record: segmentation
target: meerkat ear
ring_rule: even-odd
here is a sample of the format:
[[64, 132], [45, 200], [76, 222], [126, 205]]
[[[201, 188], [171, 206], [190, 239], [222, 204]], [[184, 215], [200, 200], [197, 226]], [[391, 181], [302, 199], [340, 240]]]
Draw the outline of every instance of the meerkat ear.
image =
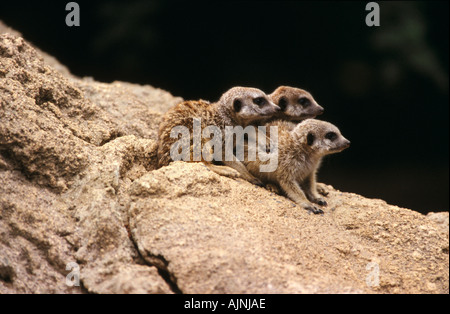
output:
[[235, 112], [239, 112], [240, 111], [242, 107], [242, 103], [240, 99], [235, 99], [233, 103], [233, 107]]
[[315, 138], [314, 134], [310, 133], [308, 133], [307, 138], [307, 145], [312, 146], [315, 140]]
[[285, 111], [285, 110], [287, 106], [288, 101], [287, 100], [285, 97], [281, 97], [278, 102], [278, 106], [281, 108], [281, 111]]

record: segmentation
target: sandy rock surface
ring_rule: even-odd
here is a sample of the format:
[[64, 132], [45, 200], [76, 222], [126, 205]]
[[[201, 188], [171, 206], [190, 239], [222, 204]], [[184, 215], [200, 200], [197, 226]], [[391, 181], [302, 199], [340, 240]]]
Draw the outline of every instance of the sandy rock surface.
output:
[[[182, 99], [157, 88], [121, 82], [101, 83], [89, 78], [77, 78], [55, 59], [34, 48], [17, 33], [0, 23], [0, 293], [449, 293], [449, 244], [448, 213], [432, 213], [427, 216], [377, 200], [338, 191], [329, 186], [325, 215], [311, 215], [285, 198], [243, 181], [221, 177], [199, 164], [178, 162], [157, 170], [155, 153], [157, 130], [161, 115]], [[69, 287], [66, 279], [73, 269], [66, 269], [72, 262], [79, 266], [80, 287]]]

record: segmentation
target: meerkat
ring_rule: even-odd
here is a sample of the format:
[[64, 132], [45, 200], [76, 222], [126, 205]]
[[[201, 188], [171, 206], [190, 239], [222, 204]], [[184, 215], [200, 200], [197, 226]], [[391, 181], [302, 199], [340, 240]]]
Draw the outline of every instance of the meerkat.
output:
[[[239, 126], [245, 127], [271, 117], [275, 114], [280, 111], [280, 108], [272, 102], [264, 92], [256, 88], [240, 87], [234, 87], [223, 94], [217, 102], [211, 103], [202, 100], [196, 101], [184, 101], [168, 111], [164, 116], [160, 125], [158, 137], [158, 163], [159, 167], [167, 166], [172, 160], [170, 153], [171, 147], [178, 140], [170, 136], [172, 129], [178, 126], [184, 126], [189, 129], [191, 136], [190, 146], [191, 150], [191, 156], [190, 161], [193, 161], [193, 142], [192, 138], [193, 126], [193, 119], [199, 119], [201, 122], [201, 130], [210, 125], [217, 126], [223, 134], [226, 126], [230, 127]], [[211, 157], [207, 159], [202, 157], [201, 161], [211, 170], [219, 174], [233, 178], [240, 177], [257, 185], [261, 185], [260, 181], [249, 173], [241, 161], [236, 159], [228, 161], [223, 158], [219, 165], [215, 164]], [[204, 138], [202, 138], [202, 148], [204, 144]], [[224, 135], [221, 139], [225, 139]]]
[[310, 93], [303, 89], [286, 86], [279, 86], [269, 97], [273, 102], [280, 107], [281, 111], [270, 120], [285, 120], [295, 122], [299, 122], [306, 119], [313, 118], [324, 113], [324, 108], [318, 104]]
[[340, 152], [350, 146], [350, 141], [343, 137], [338, 128], [332, 124], [327, 122], [313, 119], [309, 119], [297, 124], [291, 122], [278, 120], [266, 125], [266, 127], [274, 126], [278, 127], [278, 143], [270, 143], [277, 146], [276, 153], [278, 153], [278, 168], [272, 172], [261, 172], [260, 167], [262, 163], [258, 158], [256, 161], [244, 161], [244, 163], [251, 174], [259, 179], [264, 183], [271, 184], [275, 184], [280, 187], [287, 197], [304, 208], [316, 214], [324, 213], [321, 209], [317, 208], [313, 203], [321, 206], [326, 206], [327, 202], [318, 194], [316, 184], [316, 174], [321, 162], [322, 158], [327, 155]]

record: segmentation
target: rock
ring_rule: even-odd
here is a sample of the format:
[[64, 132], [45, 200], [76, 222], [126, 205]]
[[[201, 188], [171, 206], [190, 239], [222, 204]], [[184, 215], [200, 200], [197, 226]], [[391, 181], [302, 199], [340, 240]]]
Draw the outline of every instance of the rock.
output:
[[[441, 275], [447, 272], [448, 254], [440, 250], [440, 243], [448, 242], [448, 233], [441, 232], [433, 225], [427, 224], [424, 216], [415, 212], [389, 205], [379, 200], [370, 200], [348, 193], [340, 193], [329, 187], [329, 207], [335, 207], [334, 212], [326, 211], [325, 216], [315, 216], [291, 206], [290, 202], [281, 197], [271, 198], [266, 190], [251, 185], [212, 174], [202, 165], [179, 162], [145, 175], [135, 181], [131, 187], [130, 218], [131, 232], [143, 257], [171, 273], [180, 290], [187, 293], [335, 293], [350, 292], [369, 293], [373, 292], [392, 293], [414, 292], [419, 293], [428, 292], [427, 287], [421, 285], [428, 280], [445, 292], [446, 284]], [[378, 264], [380, 287], [368, 287], [365, 280], [370, 274], [365, 267], [374, 261]], [[198, 193], [205, 187], [212, 194]], [[266, 199], [265, 203], [257, 203], [261, 199]]]
[[[127, 221], [122, 209], [126, 195], [118, 196], [120, 186], [150, 170], [155, 162], [155, 139], [157, 126], [154, 122], [164, 110], [163, 104], [170, 106], [181, 100], [159, 89], [118, 82], [107, 84], [62, 75], [47, 65], [42, 57], [22, 38], [9, 34], [0, 36], [0, 235], [0, 255], [4, 261], [0, 268], [0, 293], [32, 293], [129, 292], [172, 293], [171, 289], [155, 267], [145, 264], [128, 236]], [[66, 286], [66, 265], [76, 261], [80, 266], [81, 288]], [[133, 120], [126, 120], [124, 113], [135, 116]], [[126, 282], [139, 275], [142, 280]]]
[[62, 203], [48, 190], [28, 181], [20, 171], [14, 170], [10, 171], [0, 170], [0, 293], [79, 293], [79, 289], [69, 289], [65, 283], [65, 266], [73, 260], [74, 248], [71, 237], [77, 226], [66, 210], [66, 205]]
[[[54, 57], [50, 55], [39, 49], [40, 48], [35, 46], [31, 43], [29, 43], [38, 53], [43, 58], [45, 63], [50, 66], [57, 71], [66, 76], [72, 76], [68, 68], [62, 64]], [[14, 35], [18, 37], [23, 37], [21, 33], [11, 28], [6, 25], [0, 20], [0, 34], [4, 34], [8, 33]]]
[[[354, 194], [341, 192], [328, 185], [328, 205], [323, 216], [311, 215], [285, 198], [243, 181], [221, 177], [200, 164], [178, 162], [156, 170], [156, 138], [159, 121], [166, 110], [182, 99], [156, 88], [121, 82], [101, 83], [89, 78], [77, 78], [55, 59], [36, 49], [17, 33], [0, 23], [0, 293], [449, 293], [448, 213], [424, 215]], [[80, 286], [67, 285], [68, 279], [80, 279]]]
[[449, 213], [447, 212], [431, 212], [426, 216], [430, 219], [437, 223], [444, 231], [449, 229]]

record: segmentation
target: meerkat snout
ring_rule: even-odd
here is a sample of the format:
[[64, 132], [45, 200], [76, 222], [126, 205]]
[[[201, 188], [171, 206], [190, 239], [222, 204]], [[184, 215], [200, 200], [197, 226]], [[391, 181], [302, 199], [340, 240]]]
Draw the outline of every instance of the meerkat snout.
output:
[[344, 149], [349, 148], [351, 144], [352, 143], [348, 140], [346, 138], [343, 144]]
[[319, 109], [318, 107], [318, 111], [317, 115], [322, 115], [324, 112], [324, 108], [319, 105], [318, 104]]

